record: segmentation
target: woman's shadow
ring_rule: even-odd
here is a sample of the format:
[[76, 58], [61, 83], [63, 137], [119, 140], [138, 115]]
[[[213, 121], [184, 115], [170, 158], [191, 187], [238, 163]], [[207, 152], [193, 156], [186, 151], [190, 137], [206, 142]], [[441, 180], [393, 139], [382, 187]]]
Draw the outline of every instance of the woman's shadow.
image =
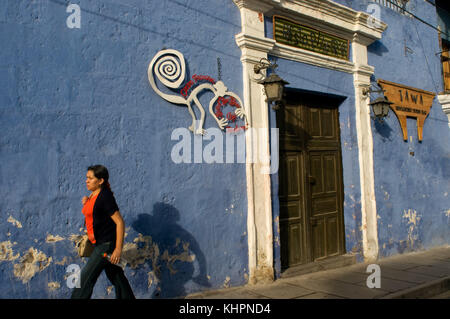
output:
[[[185, 296], [186, 292], [184, 286], [191, 279], [196, 283], [206, 287], [210, 286], [206, 274], [206, 260], [197, 242], [193, 236], [179, 225], [177, 223], [180, 218], [180, 212], [174, 207], [166, 203], [158, 202], [153, 205], [152, 215], [146, 214], [140, 214], [136, 220], [132, 223], [132, 228], [140, 234], [152, 237], [152, 242], [158, 246], [159, 255], [157, 261], [157, 269], [153, 269], [154, 275], [156, 276], [157, 286], [152, 295], [152, 298], [169, 298]], [[149, 263], [150, 267], [155, 266], [151, 261]], [[197, 263], [198, 269], [193, 268], [195, 263]], [[199, 273], [194, 278], [194, 273]]]

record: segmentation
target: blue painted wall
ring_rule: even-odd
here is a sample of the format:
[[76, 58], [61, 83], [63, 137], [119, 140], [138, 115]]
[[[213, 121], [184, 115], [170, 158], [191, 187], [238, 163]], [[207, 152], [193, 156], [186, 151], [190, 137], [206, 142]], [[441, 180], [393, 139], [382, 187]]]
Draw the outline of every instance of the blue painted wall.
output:
[[[450, 152], [450, 133], [447, 116], [443, 112], [436, 96], [423, 129], [423, 142], [418, 141], [416, 120], [407, 118], [408, 142], [403, 141], [400, 125], [393, 111], [383, 126], [373, 122], [375, 188], [377, 202], [380, 258], [400, 253], [419, 250], [450, 243], [450, 199], [448, 195], [450, 187], [450, 168], [449, 164]], [[437, 31], [415, 19], [404, 16], [382, 6], [380, 19], [389, 25], [380, 41], [373, 43], [368, 49], [369, 64], [375, 66], [375, 77], [436, 93], [443, 92], [443, 84], [439, 54], [440, 50]], [[437, 27], [437, 17], [435, 7], [427, 2], [415, 0], [408, 3], [407, 9], [415, 15]], [[410, 49], [405, 52], [405, 45]]]
[[[372, 121], [372, 128], [374, 143], [374, 160], [375, 190], [378, 218], [379, 258], [411, 251], [416, 251], [450, 243], [450, 200], [448, 193], [450, 186], [450, 134], [447, 117], [444, 113], [436, 95], [423, 129], [423, 142], [418, 141], [416, 119], [407, 118], [408, 141], [403, 141], [401, 127], [393, 111], [383, 125]], [[378, 78], [425, 90], [438, 94], [443, 91], [443, 84], [440, 59], [438, 53], [440, 51], [438, 31], [416, 19], [406, 16], [380, 5], [379, 9], [380, 19], [388, 25], [381, 40], [375, 42], [368, 47], [368, 63], [375, 67], [374, 84]], [[429, 24], [437, 27], [438, 22], [436, 7], [426, 1], [410, 0], [405, 9]], [[373, 1], [347, 1], [337, 1], [359, 11], [373, 12], [367, 8]]]
[[[218, 79], [217, 57], [222, 63], [222, 79], [230, 90], [242, 97], [242, 67], [234, 36], [241, 31], [239, 11], [232, 1], [210, 0], [171, 0], [146, 2], [135, 0], [71, 1], [81, 6], [81, 29], [69, 29], [66, 24], [68, 1], [59, 0], [6, 1], [0, 7], [0, 85], [0, 124], [3, 132], [0, 138], [0, 196], [5, 199], [0, 202], [0, 298], [67, 298], [71, 292], [66, 283], [68, 264], [83, 265], [74, 248], [74, 238], [83, 233], [83, 217], [81, 213], [81, 197], [86, 194], [84, 183], [87, 166], [101, 162], [110, 169], [112, 187], [127, 226], [125, 243], [131, 263], [125, 272], [138, 298], [174, 297], [197, 291], [245, 284], [248, 278], [247, 205], [244, 164], [175, 164], [171, 159], [171, 150], [177, 142], [170, 139], [173, 129], [189, 127], [191, 119], [186, 108], [173, 105], [160, 98], [149, 86], [147, 72], [148, 62], [162, 48], [174, 48], [186, 57], [188, 78], [197, 73]], [[450, 201], [448, 197], [450, 144], [447, 118], [436, 98], [425, 124], [423, 143], [417, 142], [416, 120], [408, 120], [408, 142], [403, 141], [399, 124], [394, 114], [382, 125], [372, 123], [380, 257], [449, 243]], [[437, 32], [415, 20], [381, 7], [381, 20], [389, 25], [382, 38], [369, 47], [369, 64], [375, 66], [375, 77], [435, 92], [442, 91]], [[353, 75], [279, 59], [278, 74], [291, 83], [290, 87], [337, 95], [346, 98], [339, 107], [344, 177], [344, 213], [346, 249], [361, 258], [361, 215], [358, 154], [354, 110]], [[272, 181], [275, 271], [280, 274], [278, 215], [278, 176], [273, 174]], [[437, 23], [434, 7], [425, 1], [411, 0], [408, 5], [410, 10], [432, 24]], [[94, 298], [114, 298], [114, 293], [103, 274], [94, 291]], [[338, 0], [342, 4], [364, 12], [371, 1]], [[207, 114], [205, 128], [217, 126]], [[202, 94], [201, 101], [206, 106], [212, 95]], [[271, 125], [275, 128], [275, 112], [270, 110]], [[266, 18], [267, 36], [270, 36], [270, 20]], [[405, 43], [412, 52], [405, 53]]]
[[[89, 165], [100, 163], [110, 168], [110, 182], [126, 224], [126, 246], [134, 264], [125, 271], [137, 298], [174, 297], [201, 290], [245, 284], [248, 276], [247, 211], [245, 164], [174, 164], [171, 159], [171, 149], [177, 142], [170, 139], [175, 128], [187, 128], [192, 120], [186, 108], [173, 105], [163, 100], [150, 88], [147, 76], [147, 67], [153, 56], [164, 47], [176, 49], [186, 57], [188, 77], [197, 74], [208, 75], [217, 80], [217, 58], [221, 59], [223, 80], [230, 90], [242, 97], [242, 71], [239, 48], [235, 45], [235, 34], [240, 32], [240, 12], [232, 1], [210, 0], [180, 0], [148, 1], [128, 0], [70, 1], [81, 6], [81, 29], [69, 29], [66, 24], [68, 1], [58, 0], [17, 1], [7, 0], [0, 7], [0, 83], [0, 123], [2, 130], [0, 138], [1, 177], [0, 228], [0, 298], [68, 298], [71, 292], [66, 283], [68, 264], [85, 264], [77, 255], [74, 246], [74, 238], [83, 233], [83, 216], [81, 212], [81, 197], [87, 194], [84, 184], [86, 169]], [[93, 298], [114, 298], [114, 293], [103, 273], [94, 290]], [[212, 118], [207, 115], [205, 128], [217, 127]], [[203, 94], [200, 101], [206, 106], [212, 96]]]

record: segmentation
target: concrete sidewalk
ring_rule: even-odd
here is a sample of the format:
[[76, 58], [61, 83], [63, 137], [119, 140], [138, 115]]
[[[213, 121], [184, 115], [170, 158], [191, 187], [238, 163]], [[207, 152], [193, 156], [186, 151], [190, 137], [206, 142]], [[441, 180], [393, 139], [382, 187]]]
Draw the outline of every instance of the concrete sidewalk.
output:
[[366, 271], [368, 263], [355, 264], [350, 266], [287, 278], [281, 278], [269, 284], [251, 285], [197, 293], [186, 296], [187, 299], [314, 299], [357, 299], [390, 298], [435, 298], [450, 299], [450, 246], [444, 246], [424, 251], [399, 255], [392, 257], [381, 259], [374, 263], [380, 266], [381, 274], [381, 288], [368, 288], [366, 283], [369, 275]]

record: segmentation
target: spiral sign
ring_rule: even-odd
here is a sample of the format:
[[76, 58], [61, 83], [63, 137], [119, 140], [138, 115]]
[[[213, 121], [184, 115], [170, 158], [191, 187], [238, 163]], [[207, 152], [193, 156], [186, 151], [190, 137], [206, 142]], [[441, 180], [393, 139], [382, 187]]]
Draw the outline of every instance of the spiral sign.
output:
[[155, 80], [155, 76], [163, 84], [167, 87], [172, 89], [179, 88], [184, 81], [186, 69], [184, 56], [178, 51], [171, 49], [167, 49], [158, 52], [153, 58], [149, 65], [148, 72], [148, 76], [150, 84], [156, 93], [168, 101], [177, 104], [185, 104], [185, 99], [181, 97], [170, 94], [163, 93], [157, 86]]

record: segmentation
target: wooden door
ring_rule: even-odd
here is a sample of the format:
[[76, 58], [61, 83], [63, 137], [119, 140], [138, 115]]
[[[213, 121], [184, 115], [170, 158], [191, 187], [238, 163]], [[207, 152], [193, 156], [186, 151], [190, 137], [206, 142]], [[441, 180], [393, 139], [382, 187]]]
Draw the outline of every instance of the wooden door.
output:
[[277, 112], [277, 125], [280, 130], [280, 158], [279, 181], [281, 257], [282, 268], [315, 261], [344, 253], [343, 206], [342, 167], [337, 103], [332, 100], [317, 97], [294, 94], [289, 94], [285, 106]]

